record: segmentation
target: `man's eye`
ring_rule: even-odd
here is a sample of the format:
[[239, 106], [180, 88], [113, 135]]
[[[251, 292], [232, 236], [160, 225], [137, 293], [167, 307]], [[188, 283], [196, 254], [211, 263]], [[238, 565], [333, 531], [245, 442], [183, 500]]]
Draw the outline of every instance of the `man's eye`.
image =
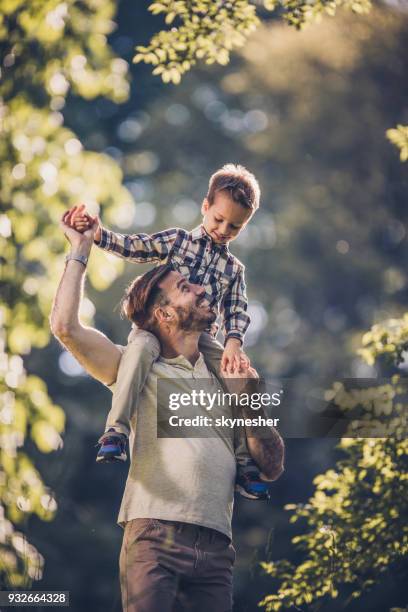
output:
[[183, 291], [187, 291], [189, 290], [187, 285], [183, 285], [181, 289]]

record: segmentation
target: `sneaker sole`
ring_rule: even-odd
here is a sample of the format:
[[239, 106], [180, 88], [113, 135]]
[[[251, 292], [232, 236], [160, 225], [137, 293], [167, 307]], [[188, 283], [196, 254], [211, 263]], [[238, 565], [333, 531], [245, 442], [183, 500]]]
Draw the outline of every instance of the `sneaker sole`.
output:
[[237, 484], [235, 487], [235, 492], [236, 490], [239, 494], [248, 499], [258, 501], [264, 501], [269, 499], [269, 495], [267, 494], [260, 494], [259, 496], [253, 495], [252, 495], [246, 491], [243, 487]]
[[128, 459], [126, 454], [121, 454], [120, 456], [116, 455], [111, 455], [97, 456], [96, 461], [97, 462], [105, 463], [120, 462], [124, 462]]

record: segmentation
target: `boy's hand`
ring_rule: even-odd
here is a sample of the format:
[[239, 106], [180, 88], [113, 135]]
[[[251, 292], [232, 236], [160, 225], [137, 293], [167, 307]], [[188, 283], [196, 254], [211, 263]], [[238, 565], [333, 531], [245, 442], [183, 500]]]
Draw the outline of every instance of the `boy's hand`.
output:
[[77, 207], [74, 207], [64, 213], [60, 223], [61, 228], [71, 245], [73, 250], [78, 254], [82, 254], [88, 256], [94, 240], [94, 235], [96, 227], [95, 223], [87, 230], [81, 233], [74, 229], [72, 222], [72, 217]]
[[236, 338], [229, 338], [226, 343], [222, 357], [221, 364], [221, 372], [232, 374], [239, 371], [241, 369], [250, 368], [250, 360], [241, 348], [241, 342]]
[[81, 204], [81, 205], [74, 207], [69, 211], [71, 212], [70, 219], [70, 224], [77, 232], [84, 233], [96, 224], [96, 230], [94, 236], [94, 241], [99, 242], [101, 238], [101, 224], [98, 216], [93, 217], [87, 213], [85, 205]]

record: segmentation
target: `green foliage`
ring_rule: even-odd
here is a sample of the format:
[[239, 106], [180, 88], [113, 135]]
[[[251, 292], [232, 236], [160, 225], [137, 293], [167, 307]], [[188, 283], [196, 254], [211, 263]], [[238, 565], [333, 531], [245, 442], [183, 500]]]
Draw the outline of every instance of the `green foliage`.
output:
[[99, 95], [107, 96], [118, 103], [128, 98], [129, 86], [126, 78], [127, 62], [114, 56], [107, 44], [107, 36], [114, 28], [113, 17], [116, 9], [114, 1], [96, 0], [87, 0], [80, 2], [73, 0], [62, 2], [55, 0], [33, 0], [28, 3], [23, 0], [1, 0], [0, 40], [5, 69], [2, 78], [2, 98], [11, 99], [24, 89], [41, 107], [45, 104], [47, 97], [55, 99], [50, 108], [62, 107], [66, 96], [70, 88], [76, 94], [89, 99]]
[[[386, 572], [390, 572], [408, 553], [408, 527], [406, 523], [408, 508], [406, 492], [408, 453], [406, 389], [401, 385], [400, 375], [395, 375], [390, 384], [363, 390], [345, 390], [342, 384], [336, 383], [327, 396], [349, 415], [357, 407], [363, 408], [364, 413], [374, 417], [379, 424], [384, 416], [389, 426], [383, 427], [383, 439], [343, 437], [339, 445], [346, 455], [335, 467], [314, 479], [315, 492], [306, 504], [289, 504], [285, 509], [293, 511], [291, 523], [302, 519], [307, 525], [301, 534], [294, 537], [291, 542], [303, 553], [303, 561], [296, 565], [285, 560], [261, 564], [264, 570], [279, 582], [276, 592], [266, 596], [260, 603], [268, 611], [278, 611], [301, 605], [321, 604], [326, 600], [341, 598], [347, 590], [347, 601], [358, 598], [377, 583]], [[370, 363], [385, 352], [397, 366], [402, 359], [397, 347], [407, 334], [407, 315], [400, 321], [393, 321], [391, 325], [376, 325], [364, 338], [367, 353], [362, 353]], [[375, 423], [371, 417], [370, 428]]]
[[403, 361], [403, 353], [408, 350], [408, 312], [400, 319], [391, 319], [375, 325], [363, 337], [362, 341], [363, 347], [358, 352], [365, 361], [371, 365], [381, 356], [384, 355], [392, 362], [399, 364]]
[[408, 416], [405, 401], [407, 390], [399, 376], [395, 375], [390, 382], [357, 389], [347, 389], [343, 383], [337, 382], [333, 384], [332, 389], [326, 391], [325, 399], [339, 407], [343, 413], [350, 420], [345, 436], [356, 437], [387, 437], [399, 439], [406, 437], [408, 430]]
[[0, 532], [1, 536], [0, 547], [0, 572], [7, 575], [7, 582], [10, 586], [23, 588], [33, 580], [38, 580], [41, 578], [44, 564], [44, 559], [34, 546], [28, 543], [23, 533], [15, 530], [12, 522], [5, 518], [4, 507], [0, 504]]
[[243, 45], [248, 35], [255, 29], [259, 22], [255, 11], [255, 7], [246, 0], [238, 0], [234, 2], [215, 2], [211, 0], [201, 0], [192, 2], [167, 0], [160, 3], [154, 2], [148, 9], [154, 14], [164, 14], [166, 24], [171, 24], [177, 17], [181, 24], [168, 30], [163, 30], [153, 36], [148, 47], [138, 46], [134, 61], [142, 61], [155, 66], [153, 74], [160, 75], [164, 82], [180, 83], [181, 75], [186, 72], [195, 64], [197, 59], [204, 59], [207, 64], [217, 63], [225, 65], [229, 62], [231, 48]]
[[357, 14], [367, 14], [373, 6], [371, 0], [279, 0], [272, 3], [272, 9], [278, 11], [289, 24], [294, 26], [298, 29], [301, 29], [307, 25], [315, 22], [319, 22], [324, 15], [335, 16], [338, 9], [345, 8], [352, 11]]
[[[260, 23], [255, 4], [247, 0], [191, 0], [161, 0], [150, 5], [149, 10], [155, 15], [164, 15], [165, 24], [173, 27], [159, 31], [154, 35], [147, 46], [137, 46], [134, 61], [154, 65], [153, 74], [160, 75], [163, 81], [178, 84], [185, 73], [201, 59], [207, 64], [217, 63], [223, 65], [229, 63], [231, 50], [243, 46], [251, 33], [255, 31]], [[308, 24], [320, 20], [323, 14], [334, 15], [339, 7], [348, 8], [357, 13], [367, 13], [371, 8], [371, 0], [264, 0], [263, 5], [264, 9], [275, 12], [299, 30]]]
[[277, 611], [339, 597], [343, 588], [351, 589], [351, 599], [360, 597], [363, 592], [373, 586], [377, 580], [408, 552], [408, 531], [404, 518], [407, 511], [406, 494], [408, 440], [398, 441], [379, 439], [358, 439], [344, 438], [340, 445], [347, 457], [336, 465], [336, 469], [328, 471], [314, 480], [316, 487], [315, 493], [306, 505], [288, 505], [286, 509], [295, 511], [291, 519], [293, 523], [303, 518], [307, 525], [307, 532], [293, 538], [292, 543], [304, 552], [304, 561], [296, 566], [285, 560], [262, 564], [263, 569], [271, 576], [279, 580], [279, 587], [276, 593], [266, 596], [260, 604], [268, 611]]
[[[154, 65], [153, 74], [161, 76], [163, 82], [180, 83], [183, 74], [187, 72], [202, 58], [206, 64], [228, 64], [230, 60], [230, 52], [234, 49], [243, 46], [249, 36], [260, 24], [255, 5], [249, 0], [228, 1], [224, 0], [164, 0], [150, 4], [149, 10], [154, 15], [163, 15], [166, 25], [172, 25], [170, 30], [161, 30], [152, 37], [148, 46], [138, 46], [133, 61]], [[334, 16], [339, 8], [346, 8], [358, 14], [367, 14], [372, 8], [372, 0], [263, 0], [264, 9], [275, 13], [298, 29], [321, 20], [323, 15]], [[387, 130], [386, 134], [390, 141], [399, 148], [401, 161], [408, 160], [408, 126], [399, 125], [395, 128]]]
[[398, 125], [396, 128], [387, 130], [386, 134], [389, 140], [400, 149], [400, 158], [402, 162], [408, 161], [408, 126]]
[[[106, 36], [112, 29], [115, 4], [104, 0], [71, 1], [60, 3], [55, 0], [39, 0], [28, 3], [17, 0], [3, 0], [0, 27], [0, 40], [4, 68], [0, 90], [1, 135], [0, 142], [0, 231], [1, 281], [6, 289], [0, 309], [0, 535], [0, 578], [11, 586], [28, 586], [33, 578], [41, 578], [42, 556], [13, 528], [13, 524], [24, 523], [32, 513], [44, 520], [50, 520], [56, 512], [56, 501], [29, 457], [22, 449], [29, 439], [43, 453], [53, 452], [61, 445], [65, 419], [63, 410], [52, 403], [42, 380], [26, 373], [21, 355], [29, 355], [32, 347], [45, 347], [50, 339], [48, 320], [51, 303], [63, 264], [62, 257], [67, 245], [57, 224], [64, 210], [84, 199], [97, 212], [101, 203], [111, 215], [133, 206], [132, 197], [122, 185], [122, 173], [115, 161], [105, 155], [84, 151], [81, 142], [72, 131], [64, 127], [61, 109], [70, 90], [83, 97], [107, 96], [118, 103], [128, 96], [127, 62], [113, 56], [106, 42]], [[95, 254], [90, 263], [90, 281], [98, 289], [105, 289], [123, 268], [120, 260], [102, 259], [103, 255]]]
[[11, 587], [24, 587], [34, 579], [40, 580], [43, 566], [43, 558], [34, 547], [27, 542], [23, 534], [14, 530], [13, 524], [24, 524], [31, 513], [43, 520], [50, 520], [54, 517], [57, 507], [57, 503], [51, 490], [47, 488], [29, 456], [20, 450], [28, 435], [40, 451], [46, 453], [52, 452], [61, 446], [62, 442], [61, 434], [64, 428], [65, 416], [63, 410], [51, 402], [44, 382], [36, 376], [27, 376], [21, 358], [17, 355], [8, 355], [7, 366], [0, 382], [0, 449], [0, 534], [0, 573]]

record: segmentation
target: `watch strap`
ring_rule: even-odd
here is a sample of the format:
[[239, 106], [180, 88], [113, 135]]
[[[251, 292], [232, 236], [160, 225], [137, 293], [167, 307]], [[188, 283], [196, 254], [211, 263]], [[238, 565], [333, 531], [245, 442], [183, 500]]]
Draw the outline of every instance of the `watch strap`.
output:
[[86, 267], [87, 266], [88, 258], [88, 257], [82, 255], [69, 253], [66, 257], [65, 260], [66, 263], [71, 260], [79, 261], [81, 263]]

